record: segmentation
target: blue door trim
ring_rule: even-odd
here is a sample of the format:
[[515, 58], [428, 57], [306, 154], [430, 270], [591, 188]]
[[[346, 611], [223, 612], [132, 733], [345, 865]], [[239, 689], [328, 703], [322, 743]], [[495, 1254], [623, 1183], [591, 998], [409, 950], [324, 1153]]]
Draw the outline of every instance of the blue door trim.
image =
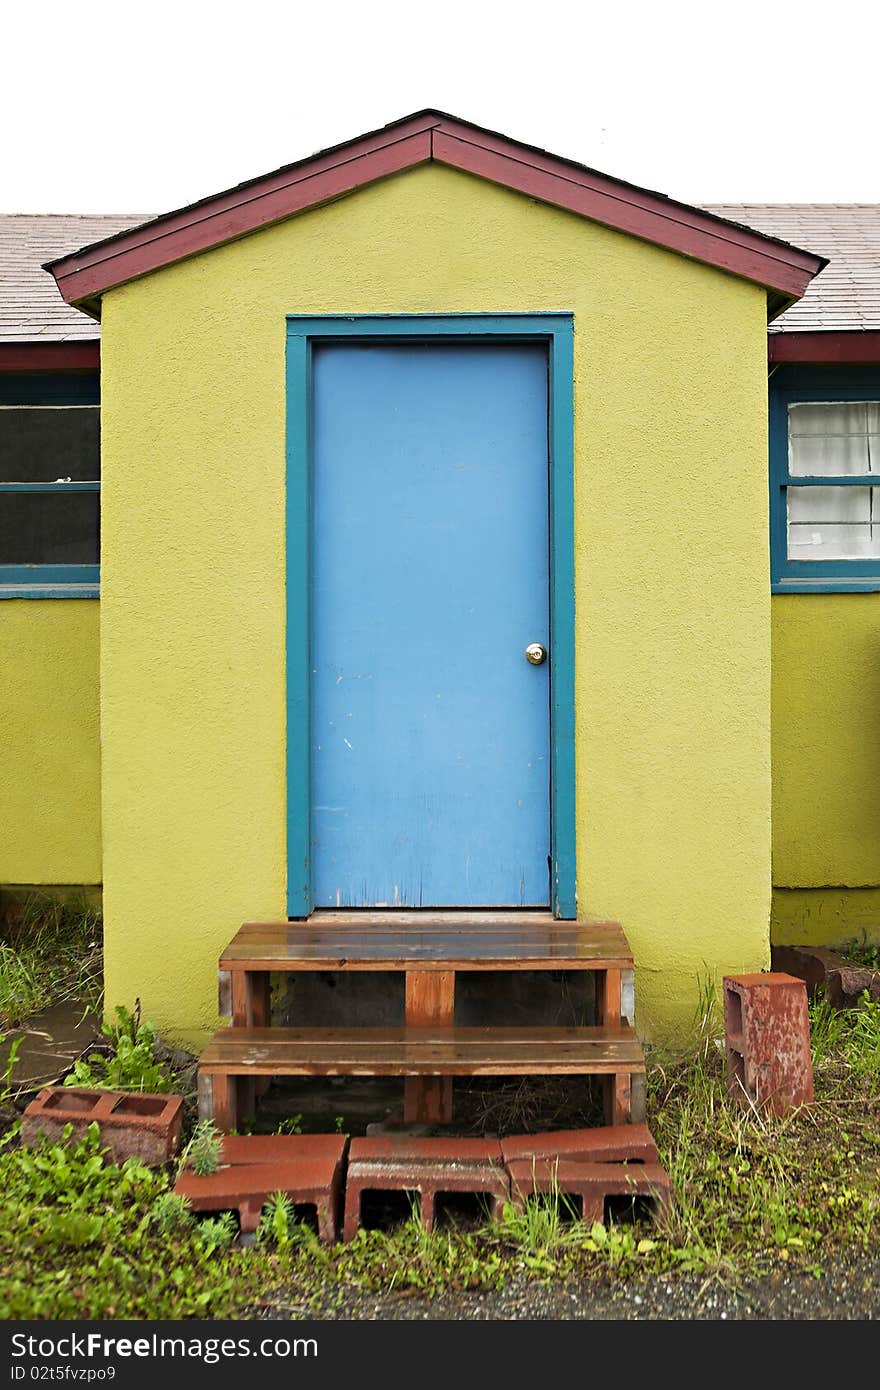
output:
[[573, 315], [555, 314], [347, 316], [288, 317], [286, 375], [287, 403], [286, 574], [287, 596], [287, 755], [288, 915], [295, 919], [309, 916], [313, 908], [310, 862], [311, 512], [312, 436], [312, 344], [317, 341], [354, 339], [426, 341], [440, 336], [449, 341], [544, 342], [548, 350], [550, 419], [549, 424], [551, 679], [551, 898], [554, 915], [566, 919], [576, 918], [574, 686], [574, 495]]

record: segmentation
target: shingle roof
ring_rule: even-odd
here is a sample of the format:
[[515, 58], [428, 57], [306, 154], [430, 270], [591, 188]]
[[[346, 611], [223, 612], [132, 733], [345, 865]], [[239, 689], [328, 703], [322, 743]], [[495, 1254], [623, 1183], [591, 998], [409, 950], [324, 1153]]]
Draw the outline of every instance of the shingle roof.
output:
[[92, 241], [135, 226], [147, 219], [147, 215], [0, 215], [0, 342], [96, 340], [100, 333], [99, 324], [65, 303], [52, 277], [42, 269], [42, 264], [51, 258], [69, 253]]
[[770, 332], [851, 332], [880, 330], [880, 204], [712, 204], [706, 210], [828, 256], [830, 263], [810, 284], [803, 297], [772, 323]]
[[[880, 204], [736, 204], [707, 205], [705, 210], [830, 257], [831, 264], [811, 283], [804, 296], [771, 325], [770, 331], [880, 331]], [[85, 314], [65, 304], [52, 277], [42, 269], [42, 263], [149, 220], [146, 214], [108, 215], [0, 215], [0, 342], [91, 340], [99, 338], [100, 326]]]

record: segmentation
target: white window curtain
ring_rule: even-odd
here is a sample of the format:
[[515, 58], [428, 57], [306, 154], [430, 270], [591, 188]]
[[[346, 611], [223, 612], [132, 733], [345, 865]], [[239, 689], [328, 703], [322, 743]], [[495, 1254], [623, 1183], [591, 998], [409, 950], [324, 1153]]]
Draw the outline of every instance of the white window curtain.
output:
[[[880, 402], [834, 403], [802, 403], [789, 405], [789, 477], [867, 477], [880, 475]], [[787, 487], [788, 557], [795, 560], [880, 559], [880, 495], [874, 486], [859, 487], [847, 486]]]

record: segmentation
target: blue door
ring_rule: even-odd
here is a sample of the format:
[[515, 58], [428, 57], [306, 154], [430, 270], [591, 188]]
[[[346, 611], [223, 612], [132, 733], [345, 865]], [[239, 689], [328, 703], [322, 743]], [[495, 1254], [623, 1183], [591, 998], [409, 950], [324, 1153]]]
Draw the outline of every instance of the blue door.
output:
[[537, 344], [335, 343], [314, 347], [311, 880], [316, 907], [549, 906], [550, 798], [549, 663], [531, 665], [524, 654], [530, 644], [549, 646], [548, 379], [546, 347]]

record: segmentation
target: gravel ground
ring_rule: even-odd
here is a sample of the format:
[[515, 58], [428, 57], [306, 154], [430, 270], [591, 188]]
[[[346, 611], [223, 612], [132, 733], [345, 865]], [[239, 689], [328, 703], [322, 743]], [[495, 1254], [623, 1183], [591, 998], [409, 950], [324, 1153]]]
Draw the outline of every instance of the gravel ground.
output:
[[345, 1295], [338, 1307], [325, 1312], [294, 1303], [275, 1303], [259, 1310], [260, 1318], [360, 1320], [876, 1320], [880, 1315], [880, 1257], [854, 1258], [818, 1278], [778, 1271], [732, 1290], [694, 1276], [653, 1276], [624, 1283], [601, 1280], [543, 1284], [525, 1279], [511, 1282], [499, 1292], [448, 1293], [428, 1301], [417, 1296]]

